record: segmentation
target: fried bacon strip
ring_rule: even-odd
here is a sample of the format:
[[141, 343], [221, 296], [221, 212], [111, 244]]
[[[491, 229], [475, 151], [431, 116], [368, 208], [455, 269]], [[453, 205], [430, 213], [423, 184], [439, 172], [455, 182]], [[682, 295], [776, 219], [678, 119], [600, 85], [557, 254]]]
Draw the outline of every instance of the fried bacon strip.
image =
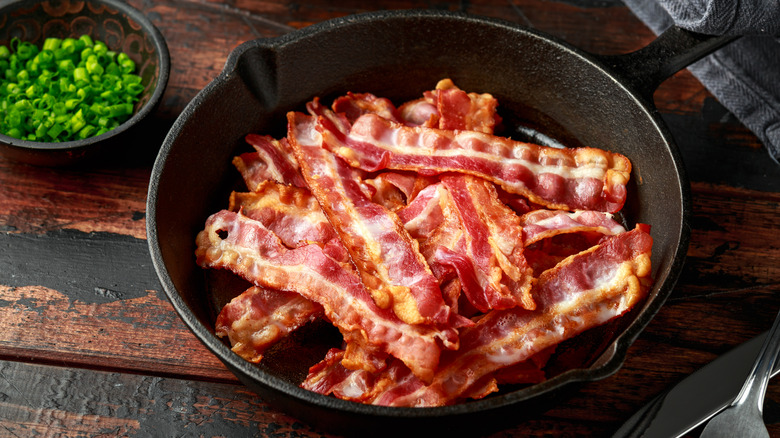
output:
[[428, 175], [450, 171], [470, 174], [484, 178], [499, 185], [508, 192], [524, 195], [533, 202], [550, 208], [568, 210], [591, 210], [613, 212], [620, 210], [625, 202], [626, 188], [631, 168], [630, 162], [622, 155], [594, 148], [560, 149], [526, 143], [473, 131], [454, 131], [420, 127], [403, 126], [373, 114], [367, 114], [358, 118], [348, 131], [325, 120], [320, 129], [324, 138], [323, 144], [354, 167], [371, 172], [384, 169], [411, 170]]
[[232, 163], [241, 175], [246, 185], [250, 191], [263, 181], [268, 180], [274, 180], [278, 178], [279, 174], [269, 167], [265, 160], [261, 159], [259, 153], [255, 151], [243, 153], [233, 158]]
[[365, 183], [374, 187], [377, 191], [372, 197], [373, 201], [385, 206], [390, 210], [396, 212], [401, 208], [403, 208], [416, 197], [418, 193], [426, 187], [439, 181], [430, 177], [426, 177], [407, 172], [394, 171], [380, 173], [373, 178], [364, 180]]
[[410, 235], [418, 241], [421, 254], [425, 257], [436, 277], [443, 281], [455, 275], [452, 265], [440, 263], [436, 256], [437, 250], [441, 248], [455, 249], [462, 239], [463, 229], [457, 210], [446, 187], [441, 183], [437, 183], [423, 189], [414, 200], [398, 212], [399, 218]]
[[[322, 312], [321, 306], [295, 293], [255, 287], [237, 296], [223, 308], [216, 321], [216, 334], [222, 337], [227, 336], [234, 352], [252, 362], [259, 362], [265, 350], [301, 326], [321, 316]], [[317, 202], [305, 188], [284, 185], [271, 180], [263, 180], [257, 184], [254, 192], [231, 192], [229, 209], [261, 222], [266, 227], [278, 236], [287, 247], [294, 248], [311, 243], [319, 243], [328, 255], [344, 264], [348, 264], [348, 257], [340, 244], [333, 243], [336, 235], [319, 208]]]
[[[451, 204], [451, 200], [448, 199], [449, 195], [444, 185], [439, 182], [428, 186], [419, 192], [417, 196], [402, 209], [397, 212], [405, 227], [415, 238], [424, 239], [430, 238], [435, 229], [440, 226], [443, 221], [453, 216], [452, 213], [458, 213], [454, 210], [444, 212], [447, 205]], [[453, 215], [457, 218], [457, 214]]]
[[458, 248], [458, 244], [462, 241], [464, 232], [458, 212], [445, 186], [441, 182], [429, 186], [419, 192], [412, 202], [397, 212], [405, 227], [412, 237], [418, 241], [421, 254], [425, 257], [435, 276], [439, 279], [444, 300], [450, 306], [452, 310], [463, 316], [473, 315], [478, 310], [460, 304], [462, 284], [452, 263], [446, 263], [446, 258], [440, 258], [442, 250]]
[[298, 169], [297, 162], [291, 159], [291, 155], [285, 139], [277, 140], [269, 136], [249, 134], [244, 139], [254, 148], [256, 152], [247, 152], [233, 158], [233, 164], [242, 176], [250, 191], [254, 191], [259, 184], [266, 180], [271, 180], [300, 187], [305, 187], [305, 183], [302, 178]]
[[349, 93], [334, 100], [331, 106], [334, 112], [344, 114], [348, 121], [352, 122], [364, 114], [372, 113], [380, 116], [386, 119], [401, 122], [397, 115], [397, 110], [390, 100], [386, 98], [381, 98], [369, 93], [353, 93]]
[[407, 102], [400, 106], [398, 110], [400, 117], [405, 125], [410, 126], [438, 127], [438, 109], [433, 99], [423, 98]]
[[[556, 349], [557, 345], [548, 348], [537, 353], [527, 360], [500, 369], [491, 375], [491, 379], [494, 378], [497, 384], [530, 384], [539, 383], [547, 379], [543, 368], [546, 364]], [[469, 397], [473, 399], [479, 397]]]
[[493, 135], [495, 127], [501, 120], [496, 111], [498, 101], [489, 94], [467, 93], [459, 88], [449, 79], [442, 79], [436, 86], [434, 90], [423, 92], [423, 98], [403, 104], [398, 111], [403, 122], [409, 126], [420, 126], [444, 129], [471, 130]]
[[429, 381], [437, 365], [442, 345], [448, 348], [457, 348], [458, 344], [456, 329], [436, 329], [430, 326], [405, 324], [390, 310], [377, 307], [356, 273], [329, 257], [319, 245], [311, 244], [292, 249], [285, 247], [279, 239], [260, 222], [234, 212], [225, 210], [208, 217], [204, 230], [197, 235], [196, 261], [203, 268], [226, 268], [254, 284], [267, 288], [295, 292], [321, 305], [326, 315], [340, 330], [347, 340], [354, 339], [371, 345], [401, 360], [423, 381]]
[[584, 211], [570, 212], [546, 210], [535, 210], [520, 217], [523, 229], [525, 247], [524, 254], [529, 264], [532, 268], [535, 276], [546, 270], [551, 268], [567, 257], [582, 251], [597, 244], [606, 237], [625, 232], [625, 228], [613, 219], [611, 214], [591, 211]]
[[593, 211], [583, 211], [570, 212], [555, 210], [536, 210], [520, 216], [520, 222], [523, 228], [524, 244], [529, 246], [543, 239], [562, 234], [589, 231], [598, 232], [605, 235], [612, 235], [621, 233], [626, 230], [621, 224], [614, 220], [611, 214]]
[[650, 285], [650, 253], [653, 239], [642, 228], [614, 236], [602, 244], [572, 257], [541, 275], [534, 292], [538, 307], [536, 311], [528, 311], [518, 308], [490, 312], [474, 325], [461, 331], [461, 348], [455, 353], [444, 356], [432, 383], [402, 397], [389, 398], [379, 395], [373, 403], [399, 406], [420, 405], [436, 406], [452, 403], [481, 378], [510, 365], [519, 363], [552, 346], [621, 315], [645, 297]]
[[321, 306], [295, 293], [267, 289], [255, 286], [248, 289], [233, 299], [223, 307], [216, 320], [216, 334], [221, 337], [227, 336], [234, 352], [250, 362], [259, 362], [265, 350], [297, 328], [320, 317], [323, 311]]
[[393, 179], [386, 177], [393, 173], [382, 173], [373, 178], [364, 180], [364, 183], [371, 186], [375, 189], [375, 193], [371, 197], [372, 201], [383, 206], [391, 211], [396, 211], [402, 208], [406, 205], [406, 198], [402, 190]]
[[310, 107], [313, 114], [324, 113], [316, 117], [293, 112], [288, 115], [288, 139], [302, 170], [305, 180], [348, 251], [373, 299], [380, 308], [390, 308], [403, 321], [409, 324], [433, 324], [446, 328], [459, 327], [468, 324], [445, 304], [437, 281], [417, 247], [417, 242], [409, 236], [398, 217], [386, 208], [373, 202], [363, 187], [360, 173], [322, 147], [322, 137], [317, 130], [317, 121], [327, 118], [330, 125], [347, 124], [346, 120], [338, 120], [334, 114], [316, 106], [316, 102]]
[[[324, 359], [310, 368], [308, 375], [301, 385], [302, 388], [325, 395], [333, 395], [341, 399], [370, 404], [380, 396], [384, 399], [390, 400], [423, 390], [426, 384], [412, 374], [400, 361], [392, 361], [379, 375], [363, 370], [354, 370], [343, 367], [344, 350], [334, 348], [328, 351]], [[504, 368], [479, 380], [465, 391], [461, 398], [480, 399], [497, 390], [496, 384], [533, 384], [543, 382], [547, 377], [542, 369], [555, 348], [548, 348], [525, 361]]]
[[368, 371], [348, 369], [341, 364], [346, 353], [342, 350], [334, 348], [328, 351], [324, 359], [310, 368], [306, 380], [301, 384], [302, 388], [325, 395], [333, 395], [341, 399], [364, 403], [366, 402], [374, 383], [374, 375]]
[[309, 243], [326, 243], [337, 237], [335, 232], [321, 210], [316, 200], [307, 189], [277, 183], [269, 179], [259, 184], [253, 192], [235, 192], [231, 193], [229, 210], [236, 212], [240, 211], [252, 219], [259, 220], [282, 240], [287, 247], [294, 248]]
[[[498, 195], [493, 184], [479, 178], [462, 175], [450, 175], [442, 177], [442, 181], [450, 193], [460, 217], [464, 232], [464, 243], [437, 256], [441, 263], [452, 263], [458, 273], [466, 295], [471, 303], [482, 312], [494, 309], [508, 308], [518, 306], [531, 310], [536, 307], [530, 292], [533, 283], [532, 272], [523, 255], [522, 227], [516, 214], [497, 199]], [[475, 281], [468, 281], [469, 274], [465, 274], [465, 270], [475, 274]]]
[[[557, 267], [543, 273], [534, 289], [538, 307], [533, 311], [517, 308], [493, 311], [481, 318], [475, 325], [462, 330], [460, 350], [446, 352], [442, 355], [439, 368], [430, 384], [421, 381], [397, 362], [390, 364], [383, 372], [373, 376], [373, 383], [364, 375], [364, 385], [350, 387], [352, 398], [367, 403], [391, 406], [440, 406], [454, 403], [465, 397], [482, 397], [496, 390], [498, 381], [520, 379], [524, 362], [548, 355], [551, 347], [588, 329], [602, 324], [625, 313], [645, 297], [650, 285], [650, 255], [652, 239], [642, 226], [631, 231], [613, 236], [603, 243], [568, 259]], [[304, 383], [305, 387], [332, 390], [340, 384], [347, 389], [347, 374], [331, 363], [330, 369], [334, 374], [328, 385], [316, 386], [313, 382], [322, 382], [328, 377], [323, 374], [324, 366], [315, 370]]]
[[398, 212], [400, 218], [411, 235], [419, 240], [421, 252], [426, 258], [437, 278], [448, 279], [450, 272], [457, 274], [467, 299], [480, 312], [517, 306], [533, 309], [535, 305], [530, 293], [533, 281], [532, 272], [523, 255], [522, 227], [516, 214], [499, 201], [493, 184], [472, 176], [449, 175], [442, 178], [443, 183], [430, 186], [420, 192], [413, 202]]
[[489, 94], [467, 93], [459, 88], [449, 79], [443, 79], [437, 85], [435, 90], [430, 93], [436, 102], [439, 116], [438, 128], [448, 130], [470, 130], [490, 134], [494, 134], [494, 129], [500, 119], [496, 112], [498, 101]]

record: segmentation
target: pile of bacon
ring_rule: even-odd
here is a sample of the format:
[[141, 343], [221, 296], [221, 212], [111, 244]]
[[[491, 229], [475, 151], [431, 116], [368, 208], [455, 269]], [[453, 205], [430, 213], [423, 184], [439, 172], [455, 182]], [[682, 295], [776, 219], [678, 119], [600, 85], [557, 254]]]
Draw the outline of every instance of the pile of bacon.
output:
[[492, 95], [465, 92], [446, 79], [420, 98], [397, 107], [387, 99], [353, 92], [334, 100], [330, 109], [315, 99], [307, 105], [307, 113], [289, 112], [286, 139], [250, 134], [245, 139], [256, 149], [233, 159], [250, 191], [231, 195], [229, 208], [210, 216], [197, 238], [196, 262], [204, 268], [225, 268], [255, 284], [226, 305], [217, 318], [216, 333], [229, 338], [233, 351], [249, 361], [260, 361], [265, 350], [301, 326], [322, 317], [337, 327], [344, 342], [311, 368], [301, 387], [351, 401], [390, 406], [441, 406], [496, 393], [500, 384], [536, 383], [545, 379], [544, 366], [557, 344], [622, 315], [644, 299], [651, 284], [649, 226], [641, 225], [628, 231], [612, 217], [624, 205], [631, 164], [624, 156], [594, 148], [558, 149], [513, 140], [493, 134], [500, 121]]

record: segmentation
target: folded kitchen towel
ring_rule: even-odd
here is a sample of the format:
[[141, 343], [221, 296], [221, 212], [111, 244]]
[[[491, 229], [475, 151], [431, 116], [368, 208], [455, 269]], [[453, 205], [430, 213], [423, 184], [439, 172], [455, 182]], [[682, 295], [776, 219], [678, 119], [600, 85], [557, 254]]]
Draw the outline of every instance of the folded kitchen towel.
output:
[[716, 98], [762, 141], [772, 158], [780, 165], [780, 0], [623, 0], [633, 13], [658, 34], [673, 24], [691, 31], [713, 35], [730, 34], [742, 37], [692, 65], [688, 68]]

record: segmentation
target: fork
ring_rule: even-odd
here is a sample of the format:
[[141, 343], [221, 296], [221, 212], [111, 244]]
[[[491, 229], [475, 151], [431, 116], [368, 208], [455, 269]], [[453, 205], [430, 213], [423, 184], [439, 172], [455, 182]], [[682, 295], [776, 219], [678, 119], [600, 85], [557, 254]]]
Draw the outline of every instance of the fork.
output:
[[700, 438], [731, 438], [735, 437], [754, 438], [769, 438], [769, 434], [763, 419], [762, 409], [767, 384], [776, 359], [780, 350], [780, 313], [778, 313], [757, 357], [756, 361], [740, 392], [731, 405], [710, 420], [702, 432]]

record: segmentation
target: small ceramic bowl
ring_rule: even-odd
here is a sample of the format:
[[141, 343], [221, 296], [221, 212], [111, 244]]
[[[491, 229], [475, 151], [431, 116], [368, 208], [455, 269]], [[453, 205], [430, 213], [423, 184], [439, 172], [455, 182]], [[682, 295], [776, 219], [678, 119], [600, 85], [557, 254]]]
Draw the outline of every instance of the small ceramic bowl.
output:
[[68, 38], [77, 38], [86, 33], [94, 40], [105, 42], [109, 49], [126, 53], [136, 64], [136, 74], [142, 77], [143, 91], [131, 117], [121, 125], [103, 134], [81, 140], [54, 143], [20, 140], [0, 133], [0, 152], [9, 159], [42, 166], [59, 166], [82, 162], [106, 152], [130, 131], [140, 129], [136, 126], [154, 110], [159, 103], [167, 84], [170, 68], [170, 59], [166, 42], [157, 28], [139, 11], [119, 0], [67, 0], [47, 1], [21, 0], [4, 4], [0, 9], [0, 44], [8, 46], [13, 37], [40, 46], [47, 37]]

